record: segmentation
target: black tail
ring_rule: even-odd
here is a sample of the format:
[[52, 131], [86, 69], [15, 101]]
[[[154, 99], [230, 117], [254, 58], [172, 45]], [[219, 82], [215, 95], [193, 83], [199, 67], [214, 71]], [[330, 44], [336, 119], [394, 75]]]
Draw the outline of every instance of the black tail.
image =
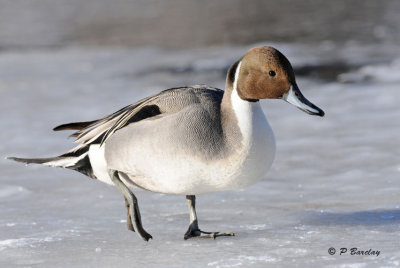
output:
[[13, 160], [17, 162], [19, 162], [27, 164], [44, 164], [49, 162], [56, 161], [60, 159], [60, 157], [42, 158], [24, 158], [12, 157], [8, 157], [5, 159]]
[[69, 169], [75, 170], [91, 178], [95, 179], [96, 177], [94, 176], [92, 166], [91, 166], [87, 150], [81, 150], [71, 153], [67, 153], [60, 156], [47, 158], [29, 158], [7, 157], [8, 159], [27, 164], [41, 164], [47, 166], [68, 168]]

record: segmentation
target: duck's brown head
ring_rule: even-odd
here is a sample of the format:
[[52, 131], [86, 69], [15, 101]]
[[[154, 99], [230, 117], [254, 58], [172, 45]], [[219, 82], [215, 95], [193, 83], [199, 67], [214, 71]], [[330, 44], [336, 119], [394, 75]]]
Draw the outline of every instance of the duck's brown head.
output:
[[297, 86], [293, 69], [289, 61], [284, 55], [274, 48], [264, 46], [251, 49], [238, 61], [229, 69], [227, 79], [237, 91], [240, 98], [244, 100], [253, 102], [262, 99], [283, 99], [309, 114], [323, 116], [324, 112], [319, 108], [307, 100], [302, 94]]

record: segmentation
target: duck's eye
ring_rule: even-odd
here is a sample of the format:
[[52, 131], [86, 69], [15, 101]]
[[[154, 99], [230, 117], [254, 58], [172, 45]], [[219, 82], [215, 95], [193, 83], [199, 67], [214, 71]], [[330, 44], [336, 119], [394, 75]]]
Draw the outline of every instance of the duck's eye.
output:
[[276, 75], [275, 71], [271, 70], [270, 69], [269, 74], [270, 76], [274, 77]]

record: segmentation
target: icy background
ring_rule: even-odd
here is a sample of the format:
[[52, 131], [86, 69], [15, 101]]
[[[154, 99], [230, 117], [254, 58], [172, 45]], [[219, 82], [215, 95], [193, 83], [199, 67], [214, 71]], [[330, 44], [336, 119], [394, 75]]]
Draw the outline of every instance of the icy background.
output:
[[[126, 228], [124, 200], [118, 190], [71, 171], [32, 165], [28, 167], [6, 160], [0, 160], [0, 267], [269, 267], [284, 266], [313, 267], [395, 267], [400, 265], [400, 105], [400, 54], [397, 46], [379, 46], [351, 43], [341, 46], [327, 42], [312, 46], [273, 44], [292, 61], [298, 75], [298, 84], [304, 95], [327, 113], [324, 118], [312, 117], [279, 100], [262, 101], [263, 107], [277, 138], [277, 156], [272, 168], [262, 181], [248, 189], [197, 196], [197, 208], [201, 229], [212, 231], [234, 231], [237, 236], [207, 240], [182, 240], [188, 225], [187, 205], [184, 197], [158, 194], [137, 190], [144, 226], [155, 238], [149, 242], [144, 242]], [[168, 87], [203, 83], [223, 88], [226, 68], [250, 47], [224, 47], [176, 51], [153, 48], [106, 48], [74, 47], [39, 51], [4, 51], [0, 53], [0, 88], [1, 156], [37, 157], [57, 155], [73, 147], [72, 139], [67, 140], [68, 132], [51, 132], [52, 127], [66, 122], [91, 120], [113, 112], [123, 106]], [[380, 250], [380, 256], [328, 255], [329, 247]]]

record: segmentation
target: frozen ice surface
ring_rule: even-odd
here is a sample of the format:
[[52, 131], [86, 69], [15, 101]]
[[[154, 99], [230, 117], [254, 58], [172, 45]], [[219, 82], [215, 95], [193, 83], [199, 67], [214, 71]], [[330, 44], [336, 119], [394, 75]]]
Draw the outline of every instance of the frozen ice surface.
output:
[[[276, 44], [296, 66], [313, 65], [318, 71], [318, 64], [341, 59], [350, 64], [357, 63], [359, 67], [346, 71], [335, 80], [323, 81], [300, 76], [298, 83], [306, 97], [326, 111], [325, 118], [312, 117], [279, 100], [262, 101], [263, 107], [277, 138], [277, 156], [272, 168], [262, 181], [247, 189], [198, 196], [198, 211], [201, 229], [213, 231], [235, 231], [237, 236], [210, 240], [182, 240], [189, 223], [185, 197], [137, 191], [145, 227], [155, 238], [145, 243], [126, 229], [124, 200], [117, 189], [87, 178], [76, 172], [32, 165], [28, 167], [5, 160], [1, 160], [0, 197], [0, 267], [265, 267], [287, 266], [310, 267], [395, 267], [400, 265], [400, 134], [400, 89], [400, 56], [392, 46], [377, 54], [376, 47], [363, 46], [358, 49], [351, 45], [336, 50], [328, 43], [317, 47]], [[1, 156], [54, 156], [74, 146], [71, 139], [67, 140], [65, 132], [52, 133], [51, 128], [61, 123], [98, 118], [138, 99], [166, 88], [180, 85], [200, 83], [224, 87], [224, 69], [245, 51], [248, 47], [217, 47], [177, 52], [153, 48], [130, 49], [120, 48], [68, 48], [48, 51], [0, 52], [0, 82]], [[352, 247], [362, 250], [380, 250], [380, 256], [349, 255]], [[330, 247], [336, 248], [336, 255], [327, 254]], [[348, 248], [347, 254], [340, 256], [340, 248]]]

